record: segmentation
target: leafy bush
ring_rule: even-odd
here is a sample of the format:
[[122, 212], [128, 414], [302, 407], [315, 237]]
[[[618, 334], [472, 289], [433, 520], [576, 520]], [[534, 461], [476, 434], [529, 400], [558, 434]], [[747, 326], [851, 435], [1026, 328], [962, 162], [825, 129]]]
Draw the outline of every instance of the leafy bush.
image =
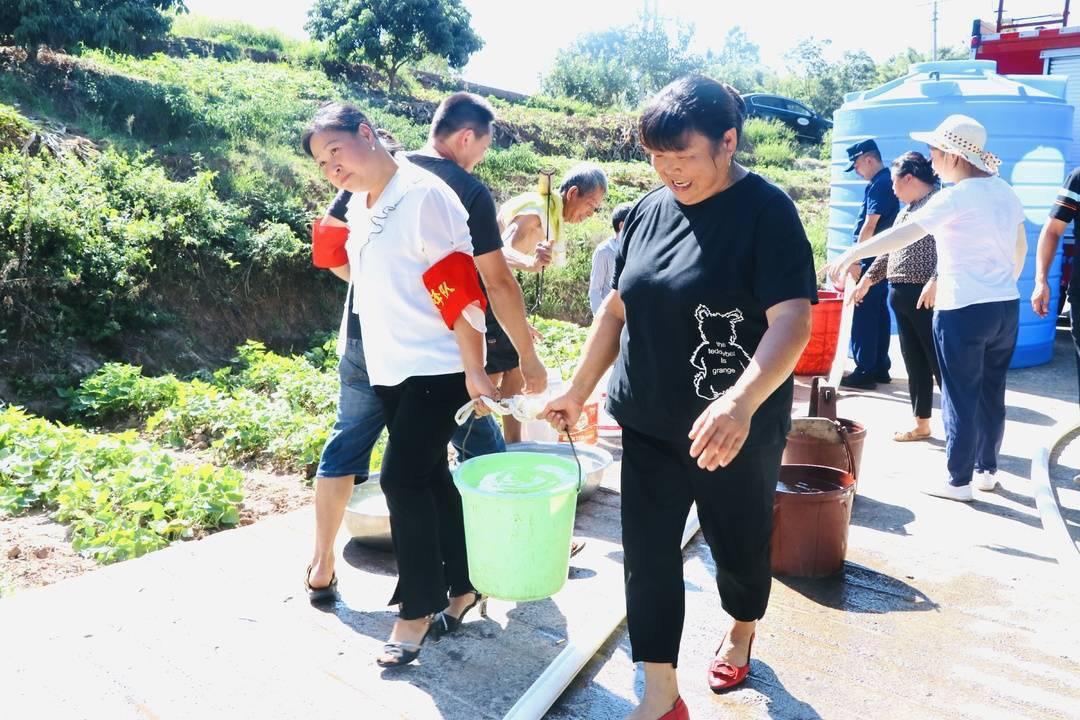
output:
[[139, 367], [117, 363], [107, 363], [80, 384], [79, 388], [70, 394], [72, 411], [79, 416], [97, 420], [133, 415], [144, 417], [155, 411], [176, 401], [180, 382], [172, 375], [157, 377], [143, 377]]
[[0, 102], [0, 150], [9, 147], [19, 147], [33, 130], [33, 126], [14, 108]]
[[[45, 332], [64, 332], [94, 340], [115, 334], [126, 321], [137, 320], [144, 310], [141, 301], [155, 272], [189, 276], [205, 263], [226, 265], [249, 246], [243, 211], [219, 199], [213, 188], [213, 174], [201, 171], [182, 183], [169, 180], [162, 166], [151, 164], [149, 157], [127, 157], [109, 149], [84, 163], [74, 158], [24, 157], [13, 151], [0, 151], [0, 269], [0, 280], [24, 278], [7, 286], [4, 307]], [[29, 240], [24, 236], [29, 212]], [[27, 203], [27, 182], [30, 187], [30, 199]]]
[[786, 143], [794, 146], [796, 142], [796, 134], [791, 128], [776, 120], [754, 117], [745, 120], [741, 140], [752, 154], [760, 144], [775, 144]]
[[[88, 418], [141, 418], [152, 412], [145, 425], [148, 434], [176, 447], [211, 447], [221, 462], [266, 461], [279, 470], [308, 471], [316, 464], [335, 419], [339, 388], [336, 370], [335, 335], [303, 356], [284, 357], [268, 351], [260, 342], [249, 342], [238, 348], [234, 365], [183, 383], [168, 375], [160, 378], [143, 377], [139, 367], [110, 364], [84, 380], [79, 388], [69, 393], [73, 410]], [[372, 467], [379, 468], [386, 434], [373, 452]]]
[[569, 381], [579, 361], [584, 343], [588, 335], [589, 328], [569, 322], [549, 319], [533, 315], [529, 321], [545, 338], [537, 344], [537, 351], [546, 367], [559, 369], [564, 379]]
[[0, 408], [0, 516], [16, 515], [38, 507], [51, 509], [56, 520], [70, 524], [73, 547], [103, 563], [128, 559], [162, 547], [174, 540], [193, 537], [199, 532], [238, 523], [242, 476], [236, 470], [175, 464], [170, 455], [138, 439], [133, 432], [114, 435], [98, 435], [33, 418], [18, 408]]
[[753, 155], [755, 165], [789, 168], [793, 166], [796, 158], [796, 152], [793, 144], [783, 141], [763, 142], [755, 146]]

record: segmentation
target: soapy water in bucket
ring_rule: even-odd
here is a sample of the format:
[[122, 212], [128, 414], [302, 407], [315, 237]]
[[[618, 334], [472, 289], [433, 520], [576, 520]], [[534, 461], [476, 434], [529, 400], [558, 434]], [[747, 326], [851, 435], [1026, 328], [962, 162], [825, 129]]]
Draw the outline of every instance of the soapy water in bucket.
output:
[[492, 494], [507, 495], [546, 493], [565, 487], [569, 484], [578, 484], [578, 479], [575, 472], [567, 472], [565, 465], [560, 465], [529, 462], [505, 467], [500, 469], [487, 472], [480, 476], [478, 480], [469, 483], [479, 492]]

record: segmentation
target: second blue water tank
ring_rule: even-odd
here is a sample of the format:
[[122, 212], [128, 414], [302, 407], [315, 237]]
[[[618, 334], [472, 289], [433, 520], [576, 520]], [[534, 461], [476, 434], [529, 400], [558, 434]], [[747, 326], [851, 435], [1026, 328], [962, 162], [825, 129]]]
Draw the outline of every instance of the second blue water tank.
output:
[[[998, 76], [994, 61], [971, 60], [915, 64], [907, 76], [866, 92], [850, 94], [834, 117], [828, 247], [831, 258], [850, 245], [863, 198], [865, 182], [854, 173], [843, 172], [848, 164], [845, 148], [856, 142], [872, 138], [879, 144], [885, 164], [911, 149], [927, 154], [928, 149], [908, 137], [911, 131], [930, 131], [949, 115], [958, 113], [973, 117], [988, 129], [987, 149], [1002, 159], [1000, 174], [1014, 188], [1024, 205], [1028, 238], [1028, 257], [1020, 279], [1020, 332], [1011, 367], [1025, 367], [1049, 362], [1053, 352], [1054, 317], [1039, 318], [1030, 307], [1029, 299], [1033, 286], [1037, 237], [1067, 171], [1065, 161], [1072, 136], [1072, 107], [1065, 102], [1065, 78], [1060, 76]], [[1052, 292], [1051, 307], [1058, 307], [1061, 258], [1060, 247], [1049, 276]]]

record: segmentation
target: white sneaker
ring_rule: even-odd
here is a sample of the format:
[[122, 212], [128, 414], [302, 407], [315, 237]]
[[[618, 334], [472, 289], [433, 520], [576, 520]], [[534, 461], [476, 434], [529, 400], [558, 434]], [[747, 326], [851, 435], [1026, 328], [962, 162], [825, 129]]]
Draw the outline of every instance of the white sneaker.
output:
[[978, 472], [974, 475], [972, 483], [977, 490], [988, 492], [995, 490], [998, 484], [998, 482], [994, 473]]
[[931, 487], [923, 489], [922, 492], [928, 495], [963, 502], [969, 502], [973, 501], [973, 497], [970, 484], [961, 486], [955, 486], [947, 482], [942, 482], [941, 484]]

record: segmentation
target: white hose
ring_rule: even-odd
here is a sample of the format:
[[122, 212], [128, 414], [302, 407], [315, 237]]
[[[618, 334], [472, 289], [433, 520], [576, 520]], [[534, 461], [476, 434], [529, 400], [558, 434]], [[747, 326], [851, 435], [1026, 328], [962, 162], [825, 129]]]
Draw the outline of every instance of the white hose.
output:
[[[580, 633], [568, 639], [567, 645], [504, 717], [504, 720], [541, 720], [581, 670], [624, 620], [626, 616], [625, 603], [621, 602], [616, 606], [619, 611], [595, 622], [583, 623]], [[681, 546], [684, 547], [700, 528], [700, 523], [696, 510], [696, 506], [692, 506], [684, 528]]]
[[835, 388], [839, 386], [847, 360], [851, 329], [855, 304], [850, 302], [856, 284], [851, 277], [847, 276], [844, 283], [843, 302], [837, 346], [830, 372], [828, 378], [828, 384]]

